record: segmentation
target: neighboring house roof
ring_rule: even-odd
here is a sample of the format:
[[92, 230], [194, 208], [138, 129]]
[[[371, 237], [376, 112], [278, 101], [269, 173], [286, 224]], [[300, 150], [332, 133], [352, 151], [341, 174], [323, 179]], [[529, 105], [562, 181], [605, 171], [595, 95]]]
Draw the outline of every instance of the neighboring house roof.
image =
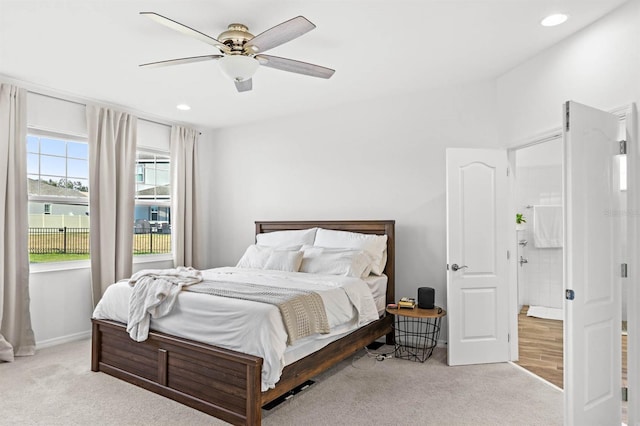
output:
[[[28, 192], [33, 195], [48, 196], [86, 198], [88, 197], [88, 193], [68, 188], [55, 186], [50, 184], [45, 181], [39, 181], [35, 179], [28, 179]], [[170, 196], [170, 190], [169, 185], [162, 185], [148, 188], [136, 192], [136, 195], [141, 196]]]
[[170, 195], [170, 192], [169, 185], [160, 185], [162, 186], [157, 186], [144, 189], [136, 192], [136, 195], [141, 196], [145, 196], [166, 195], [166, 196]]
[[55, 186], [50, 184], [45, 181], [41, 181], [34, 179], [28, 179], [28, 193], [33, 195], [67, 197], [84, 198], [88, 198], [88, 193], [83, 192], [73, 189]]

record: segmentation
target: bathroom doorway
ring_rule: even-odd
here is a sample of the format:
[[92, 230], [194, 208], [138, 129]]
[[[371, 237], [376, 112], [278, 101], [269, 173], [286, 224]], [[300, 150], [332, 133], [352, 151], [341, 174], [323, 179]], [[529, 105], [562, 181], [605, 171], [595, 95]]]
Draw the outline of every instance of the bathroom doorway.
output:
[[[561, 132], [557, 132], [528, 145], [515, 149], [511, 158], [514, 175], [514, 203], [516, 212], [523, 219], [520, 224], [516, 223], [516, 241], [518, 336], [519, 365], [556, 386], [563, 388], [563, 314], [564, 299], [562, 229], [563, 218], [562, 179], [563, 144]], [[622, 387], [627, 387], [627, 284], [624, 280], [622, 286], [621, 326], [622, 342]], [[618, 191], [626, 192], [626, 155], [618, 155], [616, 171], [620, 176]], [[624, 140], [626, 136], [626, 121], [621, 116], [619, 139]], [[623, 402], [623, 419], [627, 416], [627, 405]], [[626, 234], [626, 228], [621, 228], [622, 235]]]
[[561, 134], [556, 134], [541, 142], [518, 149], [515, 153], [514, 171], [516, 218], [516, 241], [519, 359], [517, 364], [561, 388], [563, 384], [563, 261], [562, 170], [563, 148]]

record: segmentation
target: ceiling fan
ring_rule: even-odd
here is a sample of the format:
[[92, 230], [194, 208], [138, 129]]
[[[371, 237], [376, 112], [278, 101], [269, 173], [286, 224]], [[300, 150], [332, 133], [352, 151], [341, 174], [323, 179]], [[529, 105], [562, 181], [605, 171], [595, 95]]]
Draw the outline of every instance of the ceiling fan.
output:
[[248, 32], [248, 27], [242, 24], [234, 23], [229, 25], [227, 30], [221, 33], [216, 39], [178, 22], [153, 12], [139, 12], [143, 15], [167, 27], [216, 47], [222, 54], [217, 54], [180, 58], [142, 64], [139, 67], [156, 67], [183, 64], [217, 59], [223, 72], [233, 80], [239, 93], [252, 90], [252, 78], [259, 65], [300, 74], [328, 79], [336, 72], [332, 69], [291, 59], [268, 55], [261, 53], [297, 38], [315, 28], [315, 25], [302, 16], [298, 16], [273, 27], [255, 36]]

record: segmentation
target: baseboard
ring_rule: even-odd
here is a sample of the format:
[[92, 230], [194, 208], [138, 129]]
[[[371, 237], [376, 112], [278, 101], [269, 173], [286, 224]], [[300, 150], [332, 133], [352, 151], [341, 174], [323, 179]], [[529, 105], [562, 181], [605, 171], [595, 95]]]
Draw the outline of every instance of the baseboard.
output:
[[523, 367], [517, 364], [513, 361], [508, 361], [508, 363], [524, 372], [529, 375], [537, 379], [551, 387], [561, 392], [564, 392], [563, 389], [543, 378], [537, 375]]
[[86, 331], [70, 335], [68, 335], [36, 342], [36, 350], [50, 347], [55, 346], [62, 344], [80, 340], [89, 339], [91, 336], [91, 329]]

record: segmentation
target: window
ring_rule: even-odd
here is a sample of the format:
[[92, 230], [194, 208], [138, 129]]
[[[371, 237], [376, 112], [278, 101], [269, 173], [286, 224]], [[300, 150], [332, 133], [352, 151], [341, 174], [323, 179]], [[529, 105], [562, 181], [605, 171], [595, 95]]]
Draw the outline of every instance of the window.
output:
[[30, 263], [65, 261], [89, 258], [89, 217], [88, 198], [89, 194], [88, 145], [85, 139], [30, 130], [27, 137], [27, 162], [29, 205], [29, 245]]
[[136, 167], [136, 183], [144, 183], [144, 169], [145, 171], [144, 165], [140, 164], [137, 164]]
[[170, 163], [169, 156], [164, 153], [157, 153], [146, 151], [138, 151], [136, 162], [136, 200], [134, 218], [134, 255], [169, 253], [171, 252], [170, 171]]

